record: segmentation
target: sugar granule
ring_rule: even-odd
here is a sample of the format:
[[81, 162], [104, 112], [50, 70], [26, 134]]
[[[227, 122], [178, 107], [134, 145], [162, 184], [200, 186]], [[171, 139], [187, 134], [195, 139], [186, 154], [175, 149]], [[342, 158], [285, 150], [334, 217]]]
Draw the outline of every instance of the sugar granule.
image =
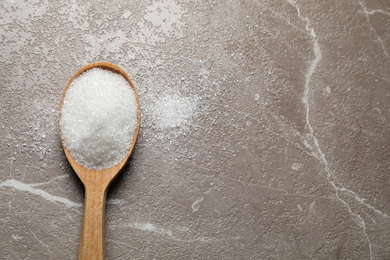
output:
[[135, 131], [137, 127], [137, 104], [134, 91], [124, 77], [119, 74], [104, 69], [94, 68], [83, 73], [74, 79], [68, 89], [64, 98], [61, 114], [60, 125], [62, 138], [66, 147], [76, 162], [88, 169], [94, 169], [99, 170], [109, 168], [117, 164], [124, 159], [133, 142]]
[[168, 130], [173, 131], [173, 129], [184, 128], [190, 124], [196, 111], [197, 102], [196, 98], [181, 96], [177, 94], [163, 94], [153, 98], [153, 106], [150, 110], [151, 115], [155, 125], [153, 126], [159, 130]]

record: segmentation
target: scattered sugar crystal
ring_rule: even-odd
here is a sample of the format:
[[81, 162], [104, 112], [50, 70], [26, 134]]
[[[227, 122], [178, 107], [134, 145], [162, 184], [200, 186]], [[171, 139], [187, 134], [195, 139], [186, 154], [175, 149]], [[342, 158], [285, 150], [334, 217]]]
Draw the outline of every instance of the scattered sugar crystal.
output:
[[154, 98], [154, 105], [151, 110], [151, 114], [156, 127], [160, 130], [167, 130], [175, 128], [183, 128], [191, 123], [196, 110], [197, 102], [196, 98], [186, 97], [180, 96], [176, 94], [165, 94]]
[[65, 145], [76, 162], [89, 169], [105, 169], [115, 165], [124, 159], [132, 144], [137, 124], [137, 104], [134, 91], [124, 77], [119, 74], [104, 69], [94, 68], [85, 72], [73, 80], [66, 93], [61, 111], [61, 118], [60, 122], [61, 134]]

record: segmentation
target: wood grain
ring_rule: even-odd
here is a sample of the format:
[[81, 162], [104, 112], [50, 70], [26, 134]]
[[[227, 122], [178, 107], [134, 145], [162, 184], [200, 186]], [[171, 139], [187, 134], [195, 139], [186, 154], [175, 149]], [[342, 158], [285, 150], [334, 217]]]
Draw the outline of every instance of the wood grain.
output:
[[136, 97], [138, 108], [138, 122], [134, 137], [133, 142], [125, 158], [118, 164], [110, 168], [101, 170], [93, 170], [87, 169], [76, 162], [66, 147], [63, 140], [60, 127], [60, 133], [62, 145], [66, 156], [72, 167], [84, 185], [85, 191], [85, 198], [84, 213], [79, 248], [78, 255], [78, 259], [105, 259], [105, 225], [104, 221], [106, 196], [109, 185], [118, 174], [123, 167], [133, 151], [139, 131], [140, 125], [140, 106], [138, 96], [135, 87], [126, 72], [117, 65], [105, 62], [97, 62], [85, 66], [75, 73], [68, 83], [63, 93], [60, 105], [59, 119], [58, 123], [60, 123], [61, 115], [61, 111], [65, 95], [72, 81], [78, 76], [84, 72], [92, 68], [97, 68], [107, 69], [121, 75], [127, 80], [134, 91]]

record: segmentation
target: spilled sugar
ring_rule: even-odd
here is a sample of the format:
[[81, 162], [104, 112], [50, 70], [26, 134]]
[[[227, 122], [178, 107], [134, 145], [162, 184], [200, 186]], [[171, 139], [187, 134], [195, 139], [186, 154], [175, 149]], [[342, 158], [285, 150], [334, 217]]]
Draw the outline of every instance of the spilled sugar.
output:
[[105, 169], [115, 165], [124, 159], [133, 141], [134, 135], [137, 125], [137, 104], [134, 92], [126, 79], [119, 74], [106, 70], [97, 68], [93, 68], [85, 72], [73, 80], [66, 93], [61, 111], [61, 118], [60, 122], [61, 134], [65, 145], [76, 162], [89, 169]]
[[177, 94], [165, 94], [160, 96], [154, 97], [154, 105], [151, 109], [151, 113], [152, 119], [154, 123], [154, 127], [160, 130], [167, 130], [177, 128], [185, 128], [189, 126], [196, 112], [197, 101], [196, 98], [181, 96]]
[[[156, 145], [155, 142], [162, 144], [168, 149], [179, 144], [181, 139], [195, 130], [198, 126], [197, 120], [200, 113], [200, 101], [198, 96], [190, 93], [184, 93], [179, 90], [180, 87], [183, 89], [186, 86], [180, 86], [169, 88], [164, 87], [161, 91], [154, 88], [146, 90], [148, 84], [147, 82], [142, 90], [142, 102], [144, 105], [142, 109], [143, 115], [143, 128], [142, 137], [150, 144]], [[153, 84], [164, 84], [156, 82]]]

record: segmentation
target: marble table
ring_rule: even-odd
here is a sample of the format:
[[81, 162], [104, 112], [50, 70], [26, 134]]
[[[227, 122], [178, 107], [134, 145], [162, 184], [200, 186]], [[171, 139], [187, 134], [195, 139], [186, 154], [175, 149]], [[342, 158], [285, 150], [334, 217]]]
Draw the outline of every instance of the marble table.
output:
[[126, 167], [109, 189], [106, 211], [106, 259], [390, 259], [390, 2], [381, 0], [321, 1], [286, 0], [210, 1], [161, 0], [151, 1], [2, 0], [0, 4], [0, 226], [0, 259], [76, 259], [83, 212], [84, 188], [67, 161], [60, 143], [57, 121], [61, 95], [70, 77], [82, 66], [98, 61], [112, 62], [122, 67], [132, 79], [139, 93], [142, 115], [140, 135], [134, 152]]

